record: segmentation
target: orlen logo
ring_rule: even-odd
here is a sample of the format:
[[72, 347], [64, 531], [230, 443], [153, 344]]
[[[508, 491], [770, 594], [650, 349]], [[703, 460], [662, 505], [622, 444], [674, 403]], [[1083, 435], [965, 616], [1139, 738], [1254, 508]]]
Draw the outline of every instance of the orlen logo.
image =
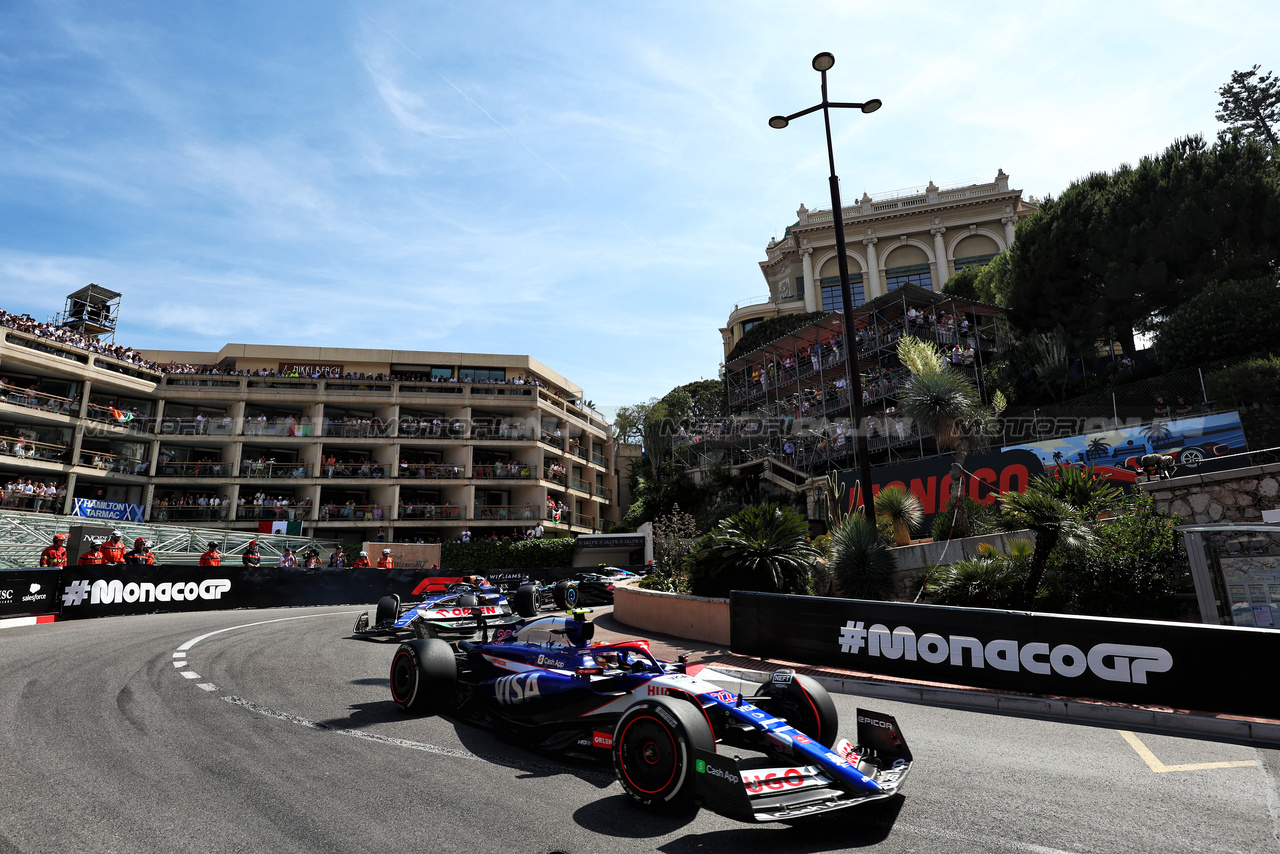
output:
[[592, 743], [594, 747], [609, 748], [613, 747], [613, 737], [611, 733], [593, 731], [592, 736]]
[[[885, 625], [877, 624], [866, 629], [863, 622], [848, 621], [840, 631], [839, 642], [842, 652], [856, 654], [865, 649], [868, 655], [893, 659], [922, 660], [928, 663], [982, 668], [988, 665], [995, 669], [1012, 672], [1021, 670], [1038, 675], [1056, 674], [1068, 678], [1078, 677], [1088, 671], [1107, 681], [1147, 684], [1147, 674], [1169, 672], [1173, 663], [1172, 654], [1160, 647], [1105, 643], [1094, 645], [1087, 653], [1072, 644], [1051, 645], [1040, 642], [1021, 644], [1013, 640], [993, 640], [985, 644], [973, 637], [927, 633], [917, 638], [912, 628], [900, 626], [891, 631]], [[967, 665], [964, 653], [970, 652]]]

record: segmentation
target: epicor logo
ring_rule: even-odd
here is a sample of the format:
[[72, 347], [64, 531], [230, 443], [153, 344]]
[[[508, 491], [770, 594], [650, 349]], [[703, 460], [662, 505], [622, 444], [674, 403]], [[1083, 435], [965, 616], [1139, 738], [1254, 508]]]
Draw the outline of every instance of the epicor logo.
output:
[[143, 602], [194, 601], [198, 599], [218, 600], [224, 592], [230, 591], [232, 585], [229, 579], [205, 579], [200, 582], [163, 582], [158, 584], [131, 582], [125, 585], [121, 580], [73, 581], [67, 586], [63, 595], [63, 606], [73, 606], [82, 604], [88, 595], [90, 604], [106, 604]]
[[[1038, 675], [1056, 674], [1072, 679], [1088, 671], [1107, 681], [1147, 684], [1147, 674], [1168, 672], [1173, 666], [1173, 656], [1163, 648], [1147, 646], [1105, 643], [1095, 645], [1086, 652], [1071, 644], [1050, 645], [1040, 642], [1021, 644], [1013, 640], [996, 639], [984, 644], [977, 638], [953, 635], [945, 637], [935, 633], [925, 633], [918, 638], [912, 628], [900, 626], [890, 631], [885, 625], [877, 624], [867, 629], [864, 622], [849, 621], [840, 629], [839, 642], [842, 652], [856, 654], [865, 649], [868, 655], [895, 659], [980, 668], [988, 665], [995, 669], [1013, 672], [1021, 670]], [[965, 663], [965, 650], [969, 651], [969, 661]]]

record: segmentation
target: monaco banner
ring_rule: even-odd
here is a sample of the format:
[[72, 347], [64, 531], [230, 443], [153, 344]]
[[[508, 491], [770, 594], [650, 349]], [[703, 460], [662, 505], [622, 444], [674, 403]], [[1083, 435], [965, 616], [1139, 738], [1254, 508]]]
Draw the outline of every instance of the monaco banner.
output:
[[1261, 629], [785, 595], [734, 591], [731, 595], [731, 648], [734, 653], [910, 679], [1035, 694], [1077, 697], [1223, 713], [1275, 716], [1278, 704], [1259, 678], [1259, 664], [1280, 659], [1280, 632]]

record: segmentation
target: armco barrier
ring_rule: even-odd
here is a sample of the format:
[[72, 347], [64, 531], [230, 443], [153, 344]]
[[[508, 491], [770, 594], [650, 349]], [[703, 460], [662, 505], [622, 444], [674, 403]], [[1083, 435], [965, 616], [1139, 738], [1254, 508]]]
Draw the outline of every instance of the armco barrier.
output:
[[1280, 630], [1087, 617], [743, 592], [734, 591], [730, 599], [731, 650], [735, 653], [920, 680], [1035, 694], [1076, 697], [1240, 715], [1280, 717], [1280, 706], [1264, 674], [1280, 657]]

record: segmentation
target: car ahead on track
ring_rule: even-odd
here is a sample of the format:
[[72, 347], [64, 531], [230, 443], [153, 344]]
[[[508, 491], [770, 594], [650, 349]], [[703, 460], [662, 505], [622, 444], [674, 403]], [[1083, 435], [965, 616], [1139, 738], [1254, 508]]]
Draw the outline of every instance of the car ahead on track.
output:
[[414, 592], [428, 594], [418, 602], [404, 603], [395, 595], [385, 596], [378, 602], [372, 621], [367, 611], [359, 614], [352, 633], [360, 637], [383, 637], [414, 636], [420, 638], [447, 636], [464, 637], [474, 635], [483, 625], [491, 628], [515, 625], [538, 612], [536, 585], [521, 585], [509, 601], [502, 591], [481, 577], [471, 576], [460, 580], [427, 578]]
[[[735, 819], [760, 822], [794, 819], [891, 797], [898, 793], [914, 758], [892, 716], [858, 709], [856, 745], [838, 737], [838, 715], [830, 696], [815, 680], [785, 669], [776, 673], [749, 699], [687, 674], [685, 664], [656, 661], [644, 640], [592, 645], [594, 626], [580, 610], [565, 616], [545, 616], [499, 632], [494, 639], [451, 645], [436, 637], [402, 642], [391, 663], [391, 696], [401, 709], [415, 713], [447, 713], [491, 728], [535, 749], [610, 761], [625, 792], [642, 806], [663, 810], [689, 809], [698, 804]], [[739, 750], [754, 751], [758, 757], [739, 757]]]
[[550, 590], [553, 604], [556, 608], [564, 610], [593, 605], [613, 605], [615, 585], [634, 577], [631, 573], [619, 570], [579, 573], [569, 578], [558, 581]]

